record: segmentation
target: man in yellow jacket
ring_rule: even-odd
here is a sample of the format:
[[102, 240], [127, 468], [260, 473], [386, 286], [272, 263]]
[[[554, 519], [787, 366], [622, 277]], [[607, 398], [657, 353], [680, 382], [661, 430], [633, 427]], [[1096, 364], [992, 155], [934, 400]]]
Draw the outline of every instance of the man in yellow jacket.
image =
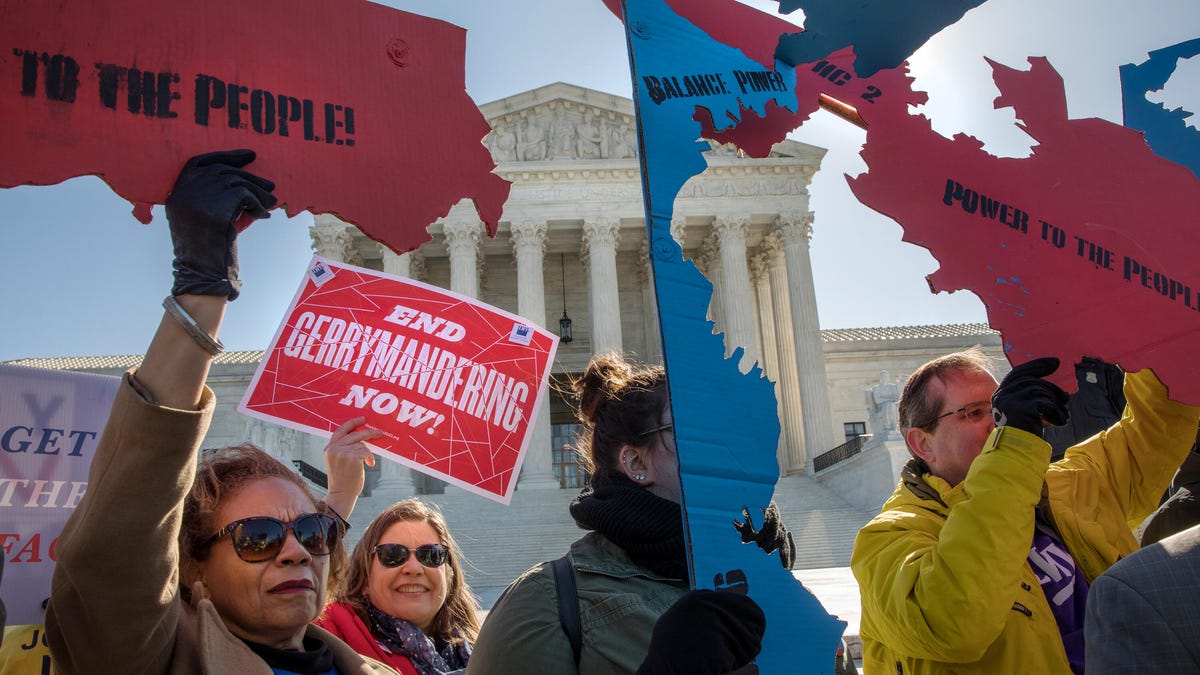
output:
[[1068, 449], [1064, 459], [1050, 464], [1051, 446], [1041, 438], [1044, 423], [1065, 424], [1067, 394], [1042, 378], [1057, 370], [1058, 359], [1038, 359], [1016, 366], [998, 387], [987, 356], [978, 348], [941, 357], [922, 366], [908, 379], [899, 402], [899, 424], [913, 458], [903, 469], [901, 483], [876, 517], [858, 533], [851, 564], [861, 589], [863, 660], [865, 674], [909, 675], [915, 673], [1083, 673], [1083, 616], [1089, 584], [1117, 560], [1139, 548], [1132, 531], [1155, 507], [1193, 442], [1200, 409], [1168, 400], [1165, 388], [1149, 370], [1125, 375], [1126, 405], [1122, 418], [1108, 429]]

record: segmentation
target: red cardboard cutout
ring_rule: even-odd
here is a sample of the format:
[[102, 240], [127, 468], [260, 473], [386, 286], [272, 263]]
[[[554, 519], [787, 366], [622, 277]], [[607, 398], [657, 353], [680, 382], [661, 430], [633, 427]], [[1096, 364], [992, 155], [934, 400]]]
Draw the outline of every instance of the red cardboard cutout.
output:
[[[1001, 331], [1009, 361], [1016, 364], [1041, 356], [1057, 356], [1067, 365], [1086, 355], [1117, 363], [1130, 372], [1151, 366], [1175, 400], [1200, 406], [1200, 385], [1193, 366], [1200, 324], [1200, 241], [1194, 234], [1200, 230], [1200, 181], [1186, 168], [1155, 155], [1140, 133], [1100, 119], [1068, 120], [1062, 79], [1045, 58], [1032, 58], [1027, 72], [992, 63], [1000, 94], [996, 106], [1013, 106], [1024, 130], [1038, 142], [1028, 158], [999, 158], [985, 152], [977, 139], [960, 134], [949, 140], [932, 130], [927, 117], [908, 114], [907, 106], [925, 101], [923, 93], [911, 93], [909, 79], [900, 69], [879, 72], [883, 89], [900, 95], [882, 97], [877, 106], [860, 109], [869, 126], [863, 156], [869, 171], [849, 181], [856, 196], [866, 205], [897, 220], [904, 228], [904, 240], [929, 249], [941, 265], [929, 278], [933, 291], [971, 290], [986, 303], [990, 325]], [[1069, 391], [1076, 387], [1072, 368], [1060, 368], [1054, 380]]]
[[426, 227], [463, 198], [473, 198], [480, 216], [493, 235], [510, 185], [492, 173], [494, 162], [480, 140], [491, 130], [464, 88], [465, 31], [457, 26], [359, 0], [263, 0], [220, 4], [174, 0], [0, 0], [0, 143], [8, 160], [0, 164], [0, 187], [54, 184], [79, 175], [98, 174], [120, 195], [134, 203], [137, 219], [150, 222], [150, 206], [164, 201], [185, 158], [204, 151], [248, 147], [259, 152], [252, 170], [275, 181], [285, 212], [333, 213], [400, 253], [427, 241]]
[[[763, 119], [746, 110], [740, 122], [716, 132], [710, 112], [697, 108], [703, 137], [734, 144], [753, 156], [765, 156], [770, 147], [831, 99], [842, 104], [830, 108], [868, 130], [863, 156], [869, 172], [848, 181], [861, 202], [901, 223], [906, 241], [928, 248], [942, 266], [928, 278], [933, 291], [971, 290], [986, 303], [990, 325], [1002, 333], [1010, 363], [1017, 364], [1038, 356], [1057, 356], [1067, 365], [1089, 355], [1134, 371], [1151, 366], [1176, 400], [1200, 405], [1200, 385], [1189, 368], [1200, 322], [1200, 241], [1193, 234], [1200, 225], [1200, 206], [1194, 200], [1200, 182], [1189, 171], [1154, 154], [1139, 133], [1099, 119], [1068, 120], [1063, 81], [1045, 59], [1032, 59], [1029, 73], [993, 64], [1000, 94], [996, 106], [1013, 106], [1026, 131], [1039, 142], [1030, 158], [998, 158], [985, 152], [978, 140], [961, 134], [950, 140], [933, 131], [926, 117], [910, 114], [909, 106], [925, 103], [926, 94], [914, 91], [902, 68], [883, 70], [865, 79], [854, 75], [854, 49], [844, 48], [816, 62], [795, 67], [796, 112], [768, 103]], [[663, 0], [671, 9], [712, 36], [770, 67], [787, 67], [768, 58], [761, 46], [778, 44], [779, 35], [799, 32], [795, 26], [749, 7], [719, 0]], [[1071, 392], [1076, 386], [1072, 368], [1062, 368], [1052, 379]], [[620, 17], [620, 0], [602, 0]]]
[[[848, 47], [837, 51], [816, 62], [795, 68], [794, 110], [769, 102], [762, 118], [749, 109], [742, 109], [742, 122], [717, 130], [710, 111], [698, 106], [695, 120], [701, 124], [703, 137], [723, 143], [732, 143], [752, 157], [767, 157], [773, 146], [806, 121], [820, 107], [824, 106], [843, 116], [847, 110], [856, 123], [860, 122], [853, 113], [853, 108], [872, 105], [884, 93], [872, 78], [859, 78], [854, 73], [854, 50]], [[730, 0], [663, 0], [673, 11], [719, 42], [735, 47], [748, 57], [771, 69], [792, 69], [788, 65], [776, 60], [774, 55], [780, 36], [804, 32], [799, 27], [776, 16]], [[620, 0], [602, 0], [617, 17], [622, 16]]]
[[368, 425], [387, 434], [373, 443], [379, 454], [502, 503], [509, 503], [558, 342], [557, 336], [516, 316], [447, 290], [315, 257], [305, 280], [239, 406], [240, 412], [326, 437], [349, 417], [366, 416]]

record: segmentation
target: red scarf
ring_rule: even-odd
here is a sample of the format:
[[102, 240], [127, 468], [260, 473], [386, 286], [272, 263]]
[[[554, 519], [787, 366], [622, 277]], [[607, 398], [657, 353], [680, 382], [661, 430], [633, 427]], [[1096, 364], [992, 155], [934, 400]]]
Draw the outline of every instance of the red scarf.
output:
[[407, 657], [384, 650], [371, 633], [369, 628], [350, 605], [338, 602], [327, 605], [323, 613], [313, 623], [340, 638], [358, 653], [389, 665], [405, 675], [419, 675]]

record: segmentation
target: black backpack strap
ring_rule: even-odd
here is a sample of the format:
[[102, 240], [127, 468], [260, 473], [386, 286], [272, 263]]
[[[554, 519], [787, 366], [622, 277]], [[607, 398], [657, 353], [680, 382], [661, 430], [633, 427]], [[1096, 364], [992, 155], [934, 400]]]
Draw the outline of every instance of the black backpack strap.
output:
[[579, 608], [574, 573], [574, 568], [568, 554], [551, 562], [555, 583], [560, 621], [563, 629], [570, 641], [576, 666], [579, 665], [582, 645], [582, 637]]

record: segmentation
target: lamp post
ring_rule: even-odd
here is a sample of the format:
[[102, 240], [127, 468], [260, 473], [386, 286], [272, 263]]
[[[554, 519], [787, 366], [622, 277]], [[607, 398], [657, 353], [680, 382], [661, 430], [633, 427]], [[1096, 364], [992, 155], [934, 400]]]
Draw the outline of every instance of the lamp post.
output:
[[572, 321], [567, 313], [566, 302], [565, 269], [564, 255], [560, 253], [560, 272], [562, 284], [563, 300], [563, 314], [559, 321], [561, 343], [568, 343], [573, 340], [572, 331]]

